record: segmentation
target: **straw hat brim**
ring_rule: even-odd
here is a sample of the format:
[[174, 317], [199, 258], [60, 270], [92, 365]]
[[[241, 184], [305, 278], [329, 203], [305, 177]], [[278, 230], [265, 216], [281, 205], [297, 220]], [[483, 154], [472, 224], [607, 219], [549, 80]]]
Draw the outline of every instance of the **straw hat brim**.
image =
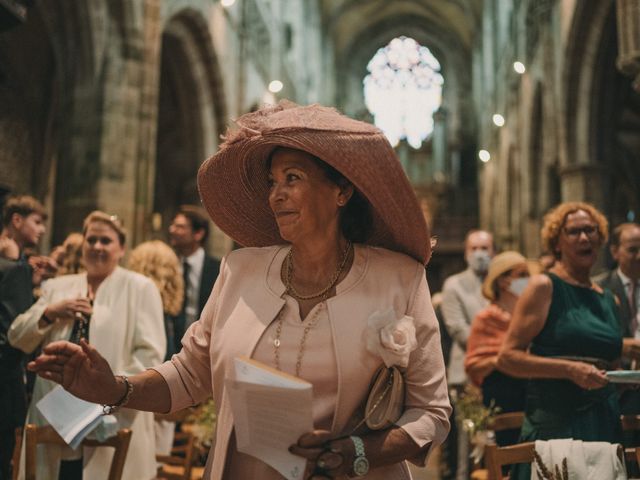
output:
[[[322, 128], [314, 129], [314, 122], [300, 127], [295, 125], [263, 131], [245, 128], [224, 143], [216, 154], [203, 163], [198, 174], [198, 187], [203, 204], [216, 225], [241, 245], [258, 247], [286, 243], [281, 237], [268, 201], [269, 191], [267, 160], [276, 147], [285, 147], [305, 151], [321, 159], [344, 175], [370, 203], [373, 217], [372, 233], [366, 243], [405, 253], [426, 265], [430, 255], [429, 232], [415, 194], [391, 146], [379, 130], [367, 124], [350, 119], [326, 108], [337, 117], [335, 131], [321, 122]], [[349, 129], [339, 128], [344, 119], [350, 122]], [[364, 126], [358, 131], [358, 124]]]
[[519, 253], [514, 251], [506, 251], [495, 256], [492, 260], [489, 266], [489, 269], [482, 285], [482, 293], [484, 297], [491, 301], [495, 301], [494, 283], [500, 276], [519, 265], [526, 265], [532, 275], [531, 266], [525, 257]]

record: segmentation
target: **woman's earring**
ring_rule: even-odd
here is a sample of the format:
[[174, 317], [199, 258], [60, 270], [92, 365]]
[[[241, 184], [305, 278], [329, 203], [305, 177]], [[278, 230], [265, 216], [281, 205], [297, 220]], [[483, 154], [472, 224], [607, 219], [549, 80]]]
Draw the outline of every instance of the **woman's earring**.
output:
[[344, 200], [340, 199], [340, 201], [339, 199], [337, 203], [340, 207], [344, 206], [344, 202], [345, 204]]

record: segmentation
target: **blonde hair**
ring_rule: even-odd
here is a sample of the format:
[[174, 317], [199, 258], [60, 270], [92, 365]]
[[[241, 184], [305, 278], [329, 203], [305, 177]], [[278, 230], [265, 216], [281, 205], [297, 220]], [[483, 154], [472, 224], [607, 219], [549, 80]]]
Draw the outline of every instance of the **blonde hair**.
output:
[[82, 246], [84, 239], [82, 234], [75, 232], [68, 235], [62, 244], [63, 254], [62, 260], [56, 276], [79, 273], [85, 270], [82, 258]]
[[556, 249], [562, 228], [565, 225], [567, 216], [581, 210], [589, 214], [596, 224], [601, 243], [604, 244], [608, 238], [608, 222], [602, 213], [591, 204], [584, 202], [566, 202], [558, 205], [551, 210], [545, 215], [543, 226], [541, 230], [541, 237], [544, 250], [550, 252], [558, 259], [559, 255]]
[[103, 223], [113, 229], [117, 234], [121, 246], [124, 246], [126, 241], [126, 231], [117, 215], [110, 215], [101, 211], [97, 210], [90, 213], [84, 220], [82, 233], [84, 237], [90, 224], [97, 222]]
[[157, 240], [140, 243], [130, 254], [127, 268], [144, 275], [151, 279], [157, 287], [161, 295], [164, 312], [173, 315], [177, 315], [182, 307], [184, 292], [184, 283], [178, 258], [171, 248], [164, 242]]

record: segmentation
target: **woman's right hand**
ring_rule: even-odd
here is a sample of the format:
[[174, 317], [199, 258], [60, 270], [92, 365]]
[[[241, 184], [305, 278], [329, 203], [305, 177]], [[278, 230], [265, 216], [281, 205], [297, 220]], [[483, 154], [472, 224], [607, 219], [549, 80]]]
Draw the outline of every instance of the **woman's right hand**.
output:
[[43, 353], [27, 365], [29, 370], [35, 372], [41, 377], [58, 383], [75, 396], [90, 402], [112, 405], [118, 402], [126, 392], [126, 386], [117, 381], [108, 363], [96, 350], [83, 339], [79, 345], [66, 341], [58, 341], [50, 343], [43, 348]]
[[609, 383], [604, 371], [599, 370], [598, 368], [591, 364], [575, 361], [570, 367], [569, 379], [582, 388], [587, 390], [598, 389], [603, 387]]
[[87, 298], [79, 297], [79, 298], [63, 300], [49, 305], [45, 309], [44, 314], [49, 320], [56, 321], [65, 319], [74, 321], [78, 314], [86, 316], [91, 316], [92, 312], [92, 307], [90, 302]]

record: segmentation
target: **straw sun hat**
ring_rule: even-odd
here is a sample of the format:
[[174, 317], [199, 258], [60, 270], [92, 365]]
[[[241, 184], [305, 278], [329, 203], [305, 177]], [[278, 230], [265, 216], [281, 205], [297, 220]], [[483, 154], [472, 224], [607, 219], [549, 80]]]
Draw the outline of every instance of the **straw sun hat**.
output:
[[266, 246], [286, 243], [281, 237], [268, 201], [269, 194], [267, 160], [276, 146], [301, 150], [318, 157], [344, 175], [370, 203], [373, 222], [370, 235], [366, 243], [405, 253], [426, 265], [430, 255], [429, 231], [414, 192], [391, 146], [381, 131], [369, 124], [351, 119], [330, 108], [318, 105], [300, 106], [288, 101], [281, 101], [278, 105], [265, 108], [242, 116], [236, 120], [237, 129], [229, 129], [218, 152], [203, 163], [198, 172], [198, 187], [203, 204], [214, 222], [228, 235], [243, 246]]
[[516, 251], [506, 251], [495, 256], [490, 262], [488, 271], [482, 286], [482, 294], [491, 301], [495, 300], [494, 283], [500, 276], [516, 267], [520, 265], [525, 264], [531, 273], [531, 268], [526, 258]]

